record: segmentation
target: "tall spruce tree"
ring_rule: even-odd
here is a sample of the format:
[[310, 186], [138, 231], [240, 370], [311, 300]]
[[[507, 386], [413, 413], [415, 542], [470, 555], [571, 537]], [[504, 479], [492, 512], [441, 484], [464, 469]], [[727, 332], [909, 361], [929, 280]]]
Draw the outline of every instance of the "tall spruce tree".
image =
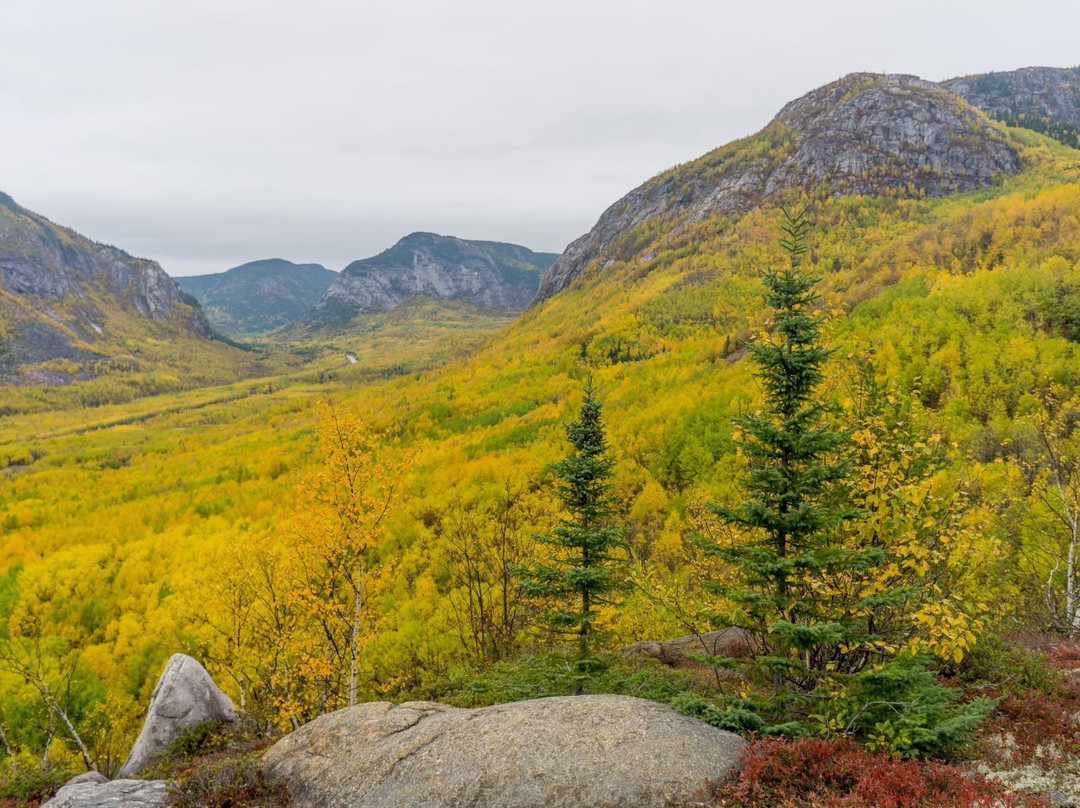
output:
[[713, 512], [742, 535], [742, 540], [726, 546], [701, 541], [706, 552], [726, 559], [735, 568], [737, 583], [709, 587], [738, 608], [735, 623], [749, 632], [753, 652], [749, 672], [763, 673], [773, 689], [771, 718], [783, 723], [769, 727], [734, 703], [723, 720], [730, 726], [776, 731], [847, 733], [872, 737], [896, 753], [940, 755], [962, 743], [995, 704], [984, 698], [956, 706], [954, 692], [938, 685], [923, 660], [907, 652], [896, 656], [897, 647], [881, 636], [881, 617], [892, 614], [914, 595], [908, 583], [881, 572], [897, 559], [885, 536], [866, 541], [853, 520], [871, 518], [869, 501], [862, 510], [852, 508], [852, 449], [848, 434], [830, 423], [830, 406], [818, 394], [830, 351], [821, 344], [822, 316], [815, 312], [817, 279], [803, 269], [808, 225], [804, 213], [781, 212], [785, 265], [763, 273], [766, 301], [774, 310], [771, 334], [749, 348], [766, 396], [760, 412], [733, 419], [744, 435], [739, 444], [747, 464], [743, 485], [745, 500], [736, 507], [713, 506]]
[[602, 405], [598, 402], [590, 376], [583, 389], [584, 397], [576, 420], [565, 425], [565, 433], [574, 450], [552, 468], [558, 481], [557, 492], [566, 513], [554, 530], [539, 540], [555, 548], [552, 559], [529, 569], [523, 574], [522, 589], [530, 596], [551, 599], [560, 604], [542, 615], [541, 620], [556, 633], [577, 638], [579, 664], [591, 659], [598, 606], [610, 603], [623, 585], [616, 570], [625, 563], [617, 551], [624, 546], [623, 529], [612, 522], [617, 501], [611, 481], [615, 461], [610, 458], [601, 416]]
[[805, 212], [782, 211], [784, 265], [763, 272], [766, 302], [773, 310], [771, 334], [748, 347], [766, 398], [762, 411], [732, 419], [742, 434], [740, 448], [747, 465], [742, 485], [746, 499], [738, 507], [712, 507], [723, 522], [737, 528], [746, 540], [731, 547], [705, 543], [705, 550], [730, 562], [737, 572], [738, 584], [711, 587], [741, 608], [736, 621], [754, 637], [758, 666], [772, 674], [778, 684], [793, 684], [801, 691], [813, 690], [820, 672], [852, 672], [850, 668], [865, 665], [865, 653], [857, 661], [848, 651], [873, 640], [866, 618], [851, 619], [852, 609], [831, 609], [834, 599], [821, 584], [844, 572], [879, 563], [885, 558], [880, 548], [845, 548], [841, 528], [853, 514], [842, 507], [841, 485], [851, 469], [843, 454], [849, 438], [829, 422], [829, 405], [817, 396], [831, 351], [821, 344], [822, 315], [815, 311], [817, 279], [803, 268], [808, 224]]

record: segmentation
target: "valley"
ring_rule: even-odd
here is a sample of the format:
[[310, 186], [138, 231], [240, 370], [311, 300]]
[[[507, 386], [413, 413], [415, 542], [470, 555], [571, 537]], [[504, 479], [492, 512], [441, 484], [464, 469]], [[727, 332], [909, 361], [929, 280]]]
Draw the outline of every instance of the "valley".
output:
[[[68, 670], [69, 707], [99, 749], [132, 737], [161, 665], [176, 651], [201, 658], [227, 693], [268, 728], [285, 729], [325, 707], [319, 624], [288, 591], [321, 551], [316, 492], [333, 466], [326, 425], [356, 424], [374, 487], [393, 484], [392, 506], [363, 534], [364, 604], [355, 677], [360, 700], [435, 698], [470, 706], [548, 693], [528, 676], [563, 650], [524, 619], [544, 607], [526, 600], [496, 651], [479, 639], [470, 617], [479, 584], [486, 598], [520, 598], [492, 572], [463, 573], [463, 555], [495, 552], [511, 533], [521, 566], [544, 556], [536, 539], [564, 518], [554, 464], [568, 453], [563, 425], [576, 418], [587, 379], [598, 391], [612, 464], [615, 521], [625, 532], [626, 587], [616, 603], [600, 605], [595, 623], [608, 648], [727, 627], [738, 610], [704, 583], [733, 581], [732, 569], [702, 551], [701, 537], [734, 545], [744, 540], [710, 511], [709, 502], [733, 507], [744, 498], [745, 432], [731, 418], [761, 411], [766, 399], [750, 347], [774, 338], [774, 311], [764, 305], [761, 272], [786, 260], [778, 237], [781, 206], [807, 211], [806, 268], [817, 281], [815, 306], [830, 355], [820, 389], [833, 425], [867, 451], [889, 457], [865, 507], [880, 515], [880, 535], [931, 548], [904, 568], [941, 596], [911, 624], [903, 648], [924, 652], [941, 675], [962, 678], [982, 638], [1019, 630], [1070, 631], [1061, 554], [1075, 552], [1056, 525], [1055, 479], [1066, 513], [1075, 513], [1080, 434], [1080, 153], [1049, 124], [1024, 129], [1018, 112], [1001, 124], [940, 85], [905, 77], [854, 74], [791, 103], [761, 132], [659, 174], [615, 203], [559, 257], [515, 246], [413, 233], [379, 256], [355, 262], [277, 312], [262, 298], [250, 321], [228, 312], [228, 339], [214, 337], [210, 308], [171, 291], [145, 301], [131, 290], [168, 281], [160, 267], [89, 242], [0, 198], [4, 384], [0, 393], [0, 603], [8, 637], [29, 640], [51, 677]], [[29, 759], [52, 740], [35, 693], [0, 660], [0, 716]], [[48, 286], [22, 287], [28, 242], [60, 266]], [[731, 718], [732, 693], [706, 679], [682, 684]], [[6, 235], [29, 221], [34, 240]], [[253, 294], [233, 291], [231, 311]], [[328, 590], [349, 609], [346, 588]], [[57, 758], [72, 753], [55, 739]]]

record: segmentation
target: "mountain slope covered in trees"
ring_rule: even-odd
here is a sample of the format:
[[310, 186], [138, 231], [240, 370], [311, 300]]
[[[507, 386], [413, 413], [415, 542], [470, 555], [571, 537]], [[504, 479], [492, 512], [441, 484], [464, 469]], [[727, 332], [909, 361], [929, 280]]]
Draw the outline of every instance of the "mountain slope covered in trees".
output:
[[538, 302], [565, 288], [593, 261], [623, 260], [637, 253], [654, 232], [683, 227], [716, 215], [739, 216], [768, 201], [782, 200], [798, 189], [816, 189], [838, 194], [939, 195], [981, 187], [1020, 168], [1014, 146], [980, 114], [946, 89], [913, 76], [853, 74], [787, 104], [766, 128], [754, 136], [727, 145], [651, 179], [608, 208], [591, 231], [570, 245], [543, 279], [537, 298]]
[[1064, 68], [1031, 67], [1009, 72], [982, 74], [958, 78], [943, 82], [943, 86], [996, 119], [1009, 125], [1023, 127], [1046, 134], [1069, 146], [1080, 149], [1080, 67]]
[[269, 370], [252, 355], [216, 341], [201, 308], [153, 261], [135, 258], [115, 247], [99, 244], [22, 207], [6, 195], [0, 194], [0, 372], [1, 410], [41, 408], [49, 396], [32, 390], [79, 382], [69, 398], [89, 404], [217, 383], [240, 376], [261, 375]]
[[280, 259], [267, 259], [247, 263], [223, 272], [209, 275], [180, 277], [175, 279], [179, 286], [199, 301], [210, 324], [216, 331], [234, 337], [264, 333], [296, 321], [318, 300], [338, 275], [318, 264], [296, 264]]

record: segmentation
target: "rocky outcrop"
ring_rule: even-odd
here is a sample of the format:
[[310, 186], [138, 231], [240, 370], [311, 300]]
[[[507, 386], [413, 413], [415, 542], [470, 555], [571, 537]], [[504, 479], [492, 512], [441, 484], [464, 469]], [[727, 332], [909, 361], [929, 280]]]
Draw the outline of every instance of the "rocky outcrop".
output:
[[100, 782], [96, 781], [72, 782], [61, 788], [55, 797], [45, 803], [41, 808], [164, 808], [169, 802], [166, 782], [159, 780], [150, 781], [122, 779], [120, 780]]
[[1080, 148], [1080, 67], [1067, 68], [1029, 67], [1009, 72], [980, 74], [952, 79], [942, 83], [944, 87], [993, 117], [1010, 125], [1023, 127], [1044, 133], [1074, 148]]
[[775, 119], [792, 132], [797, 147], [769, 177], [765, 189], [766, 196], [783, 187], [826, 185], [841, 193], [868, 194], [905, 190], [937, 196], [985, 186], [997, 175], [1019, 170], [1019, 156], [1000, 131], [986, 124], [983, 117], [936, 84], [905, 75], [855, 74], [787, 104]]
[[391, 248], [374, 257], [354, 262], [343, 270], [323, 296], [304, 317], [304, 323], [314, 326], [343, 324], [359, 313], [391, 310], [408, 298], [428, 298], [465, 301], [477, 307], [518, 312], [528, 306], [537, 290], [541, 273], [555, 260], [555, 255], [536, 253], [518, 245], [466, 240], [429, 233], [414, 233], [404, 238]]
[[437, 808], [468, 805], [472, 808], [597, 808], [623, 806], [654, 808], [684, 804], [736, 773], [744, 742], [735, 735], [714, 728], [657, 703], [623, 696], [583, 696], [540, 699], [473, 710], [453, 708], [428, 702], [363, 704], [320, 717], [282, 740], [268, 751], [262, 763], [268, 775], [285, 780], [298, 808]]
[[327, 290], [338, 274], [318, 264], [296, 264], [280, 259], [267, 259], [244, 264], [222, 273], [176, 278], [177, 284], [199, 301], [214, 331], [234, 337], [264, 333], [297, 321]]
[[175, 654], [169, 660], [152, 695], [148, 713], [142, 730], [128, 758], [117, 774], [120, 778], [135, 775], [167, 751], [170, 744], [187, 728], [197, 723], [207, 721], [232, 721], [237, 717], [232, 702], [215, 684], [210, 676], [199, 662], [183, 654]]
[[[17, 205], [8, 195], [0, 194], [0, 381], [17, 380], [19, 368], [51, 360], [83, 362], [107, 357], [96, 350], [96, 344], [111, 336], [110, 321], [117, 316], [143, 318], [153, 329], [172, 329], [207, 338], [213, 334], [200, 309], [186, 299], [181, 290], [156, 262], [131, 257], [117, 248], [93, 242]], [[133, 336], [128, 326], [125, 337]]]
[[678, 668], [698, 667], [702, 664], [694, 657], [705, 655], [744, 658], [749, 654], [751, 638], [745, 631], [737, 627], [730, 628], [694, 635], [686, 636], [667, 641], [641, 641], [621, 648], [620, 653], [627, 656], [643, 656], [654, 659], [668, 666]]
[[835, 194], [875, 194], [884, 193], [940, 195], [980, 187], [991, 182], [996, 175], [1018, 171], [1019, 157], [1002, 132], [957, 96], [939, 86], [913, 76], [858, 73], [814, 91], [786, 105], [764, 131], [652, 179], [609, 207], [589, 233], [570, 244], [544, 277], [536, 298], [537, 303], [567, 287], [592, 260], [623, 259], [636, 243], [634, 234], [643, 224], [661, 221], [668, 230], [711, 215], [740, 215], [791, 188], [825, 187]]
[[0, 280], [5, 291], [14, 296], [30, 296], [51, 300], [70, 298], [88, 299], [94, 287], [112, 294], [143, 316], [160, 318], [181, 303], [181, 290], [156, 262], [134, 258], [114, 247], [95, 243], [19, 206], [8, 195], [0, 194]]

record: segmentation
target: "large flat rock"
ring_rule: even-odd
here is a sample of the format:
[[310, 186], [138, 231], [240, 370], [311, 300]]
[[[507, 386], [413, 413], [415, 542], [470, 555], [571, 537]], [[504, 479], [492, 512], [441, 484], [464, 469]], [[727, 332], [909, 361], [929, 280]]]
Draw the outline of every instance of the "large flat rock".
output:
[[88, 782], [70, 783], [59, 790], [56, 796], [44, 804], [41, 808], [137, 808], [163, 808], [169, 803], [165, 781], [117, 780], [109, 782]]
[[703, 797], [710, 787], [736, 774], [744, 742], [738, 736], [714, 728], [657, 703], [624, 696], [584, 696], [548, 698], [469, 710], [427, 702], [411, 702], [397, 706], [383, 702], [367, 703], [325, 715], [287, 736], [268, 751], [262, 763], [268, 775], [286, 780], [298, 808], [393, 808], [468, 806], [472, 808], [586, 808], [621, 807], [660, 808]]

